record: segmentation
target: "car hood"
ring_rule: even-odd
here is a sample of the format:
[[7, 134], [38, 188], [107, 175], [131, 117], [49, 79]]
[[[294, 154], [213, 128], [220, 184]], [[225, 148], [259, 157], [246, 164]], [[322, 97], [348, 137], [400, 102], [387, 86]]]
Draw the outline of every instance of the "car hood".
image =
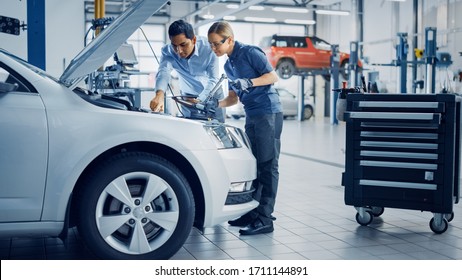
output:
[[116, 51], [136, 30], [140, 26], [150, 17], [163, 7], [169, 1], [163, 0], [139, 0], [134, 3], [118, 17], [93, 40], [73, 59], [60, 78], [61, 82], [72, 88], [80, 81], [89, 74], [103, 65]]

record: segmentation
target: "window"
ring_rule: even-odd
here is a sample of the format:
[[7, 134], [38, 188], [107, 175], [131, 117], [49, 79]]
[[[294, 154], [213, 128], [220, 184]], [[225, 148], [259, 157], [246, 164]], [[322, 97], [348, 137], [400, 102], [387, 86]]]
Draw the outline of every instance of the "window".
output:
[[10, 71], [4, 66], [0, 63], [0, 83], [13, 84], [18, 84], [18, 88], [14, 91], [25, 92], [31, 92], [27, 86], [22, 82], [20, 77], [15, 75], [17, 75], [17, 74]]

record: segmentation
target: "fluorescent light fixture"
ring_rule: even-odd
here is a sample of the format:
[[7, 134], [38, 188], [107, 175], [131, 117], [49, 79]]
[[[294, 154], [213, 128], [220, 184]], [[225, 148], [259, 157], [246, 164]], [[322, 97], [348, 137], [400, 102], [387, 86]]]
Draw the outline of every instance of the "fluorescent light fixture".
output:
[[331, 15], [335, 15], [346, 16], [350, 14], [350, 12], [349, 11], [341, 10], [325, 10], [319, 9], [321, 10], [315, 10], [316, 14]]
[[236, 16], [224, 16], [223, 19], [227, 21], [232, 21], [236, 20]]
[[229, 4], [225, 6], [229, 9], [238, 9], [239, 7], [239, 5], [237, 4]]
[[272, 10], [276, 12], [280, 12], [297, 13], [308, 13], [309, 10], [305, 8], [298, 8], [280, 7], [273, 7]]
[[244, 17], [244, 21], [257, 22], [276, 23], [276, 19], [274, 18], [269, 18], [253, 17]]
[[393, 2], [406, 2], [406, 0], [388, 0], [386, 1]]
[[251, 6], [247, 9], [252, 10], [256, 10], [260, 11], [265, 10], [265, 7], [261, 6], [260, 6], [254, 5], [256, 6]]
[[312, 25], [316, 23], [316, 21], [312, 20], [308, 20], [292, 19], [287, 19], [283, 21], [288, 24], [299, 24], [308, 25]]
[[207, 14], [200, 16], [205, 19], [213, 19], [214, 17], [215, 16], [210, 14]]

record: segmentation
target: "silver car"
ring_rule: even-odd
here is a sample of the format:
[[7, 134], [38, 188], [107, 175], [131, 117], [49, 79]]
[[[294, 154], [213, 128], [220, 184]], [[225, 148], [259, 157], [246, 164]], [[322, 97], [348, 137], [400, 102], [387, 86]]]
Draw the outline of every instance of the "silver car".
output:
[[5, 51], [0, 49], [0, 155], [0, 238], [23, 237], [66, 237], [69, 228], [76, 226], [81, 236], [91, 250], [102, 259], [168, 259], [182, 247], [193, 226], [202, 229], [242, 215], [259, 205], [252, 197], [251, 183], [256, 178], [256, 161], [248, 147], [248, 141], [241, 129], [211, 121], [199, 121], [178, 118], [168, 115], [143, 111], [128, 106], [125, 101], [106, 97], [78, 87], [77, 83], [104, 63], [129, 36], [147, 19], [164, 5], [166, 1], [140, 0], [135, 3], [113, 22], [74, 59], [59, 80]]
[[[296, 96], [292, 93], [285, 89], [284, 88], [276, 87], [276, 90], [280, 98], [283, 110], [283, 114], [284, 118], [293, 117], [297, 116], [298, 112], [298, 100]], [[235, 119], [239, 119], [245, 116], [245, 111], [242, 103], [238, 102], [238, 103], [234, 105], [227, 108], [226, 111], [227, 115]], [[306, 120], [310, 119], [314, 114], [314, 104], [310, 96], [305, 96], [304, 102], [304, 106], [303, 117]]]

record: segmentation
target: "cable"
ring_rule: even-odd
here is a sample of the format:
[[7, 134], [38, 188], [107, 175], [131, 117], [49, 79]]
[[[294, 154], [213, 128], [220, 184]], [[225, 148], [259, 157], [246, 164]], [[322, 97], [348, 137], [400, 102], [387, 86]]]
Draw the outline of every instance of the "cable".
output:
[[84, 37], [84, 47], [86, 47], [87, 43], [87, 38], [89, 33], [92, 29], [92, 27], [90, 27], [87, 31]]

